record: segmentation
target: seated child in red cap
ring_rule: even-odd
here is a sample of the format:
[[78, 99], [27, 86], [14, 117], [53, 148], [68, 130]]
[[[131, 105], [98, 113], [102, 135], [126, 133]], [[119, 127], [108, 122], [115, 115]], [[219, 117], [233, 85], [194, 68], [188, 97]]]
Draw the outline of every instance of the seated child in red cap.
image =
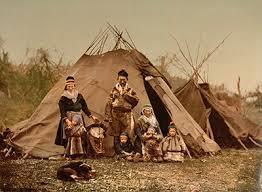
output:
[[162, 148], [163, 158], [165, 161], [182, 162], [184, 161], [184, 153], [186, 150], [186, 146], [183, 140], [179, 134], [178, 136], [177, 129], [174, 123], [171, 123], [168, 128], [168, 135], [163, 139], [162, 144]]
[[162, 136], [156, 132], [156, 131], [154, 127], [150, 126], [147, 130], [148, 131], [143, 134], [144, 148], [144, 153], [143, 155], [144, 161], [163, 162], [161, 149], [160, 147], [160, 143], [162, 139]]

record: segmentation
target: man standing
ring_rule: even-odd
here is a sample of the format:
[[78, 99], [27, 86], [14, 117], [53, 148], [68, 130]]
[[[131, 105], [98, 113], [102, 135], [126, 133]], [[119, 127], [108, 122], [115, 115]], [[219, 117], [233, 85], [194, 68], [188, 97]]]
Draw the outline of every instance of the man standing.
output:
[[106, 105], [105, 112], [105, 121], [109, 122], [110, 126], [108, 133], [109, 135], [114, 136], [114, 141], [116, 141], [121, 133], [126, 130], [131, 138], [132, 138], [134, 133], [134, 120], [132, 112], [132, 109], [137, 105], [139, 100], [137, 96], [136, 97], [136, 92], [128, 86], [128, 73], [124, 70], [122, 68], [122, 70], [118, 72], [118, 79], [117, 77], [118, 82], [112, 90], [110, 94], [109, 100]]

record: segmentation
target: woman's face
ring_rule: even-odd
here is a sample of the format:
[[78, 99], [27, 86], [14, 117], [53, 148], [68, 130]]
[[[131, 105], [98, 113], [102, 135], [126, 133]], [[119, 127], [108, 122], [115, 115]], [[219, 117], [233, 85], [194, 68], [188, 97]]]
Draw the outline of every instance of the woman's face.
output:
[[67, 85], [67, 89], [70, 93], [71, 92], [75, 89], [75, 85], [73, 84], [69, 84]]
[[144, 111], [143, 112], [146, 117], [150, 117], [152, 114], [152, 110], [150, 109], [144, 109]]

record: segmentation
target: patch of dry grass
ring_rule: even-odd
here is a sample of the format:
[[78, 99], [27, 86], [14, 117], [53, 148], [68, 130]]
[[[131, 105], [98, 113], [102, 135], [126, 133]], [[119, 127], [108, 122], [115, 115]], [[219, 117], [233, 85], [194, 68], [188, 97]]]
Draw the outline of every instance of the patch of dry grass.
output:
[[198, 159], [188, 159], [183, 163], [136, 163], [121, 161], [117, 161], [113, 158], [97, 159], [89, 159], [83, 160], [92, 166], [98, 173], [96, 179], [88, 181], [83, 181], [75, 183], [61, 181], [56, 179], [56, 169], [60, 166], [66, 163], [66, 161], [55, 161], [28, 159], [29, 160], [5, 160], [0, 163], [0, 189], [10, 191], [40, 191], [202, 191], [259, 191], [259, 169], [261, 169], [261, 162], [262, 152], [259, 150], [251, 150], [247, 151], [237, 150], [227, 150], [214, 157], [206, 157]]

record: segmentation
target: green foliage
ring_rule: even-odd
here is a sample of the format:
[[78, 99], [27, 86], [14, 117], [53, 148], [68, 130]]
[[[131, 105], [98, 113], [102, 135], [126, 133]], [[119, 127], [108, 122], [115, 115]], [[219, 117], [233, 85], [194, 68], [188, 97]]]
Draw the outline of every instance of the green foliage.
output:
[[53, 62], [50, 55], [48, 50], [42, 49], [37, 49], [32, 56], [28, 57], [25, 63], [19, 64], [19, 65], [11, 63], [8, 56], [8, 53], [3, 51], [0, 55], [0, 123], [0, 127], [8, 126], [29, 117], [47, 93], [60, 77], [63, 72], [68, 69], [68, 66], [62, 64], [62, 58], [59, 59], [58, 62]]
[[181, 77], [178, 76], [171, 72], [173, 66], [174, 69], [175, 63], [174, 57], [171, 56], [167, 54], [168, 55], [162, 56], [160, 56], [157, 60], [158, 65], [156, 66], [160, 73], [164, 75], [170, 84], [172, 88], [173, 92], [174, 91], [178, 88], [186, 84], [187, 80], [185, 78]]
[[11, 65], [11, 63], [9, 61], [9, 56], [7, 52], [2, 51], [1, 55], [0, 56], [0, 91], [5, 92], [3, 93], [8, 94], [8, 89], [7, 89], [10, 77], [11, 75], [12, 77], [12, 73], [10, 69]]

